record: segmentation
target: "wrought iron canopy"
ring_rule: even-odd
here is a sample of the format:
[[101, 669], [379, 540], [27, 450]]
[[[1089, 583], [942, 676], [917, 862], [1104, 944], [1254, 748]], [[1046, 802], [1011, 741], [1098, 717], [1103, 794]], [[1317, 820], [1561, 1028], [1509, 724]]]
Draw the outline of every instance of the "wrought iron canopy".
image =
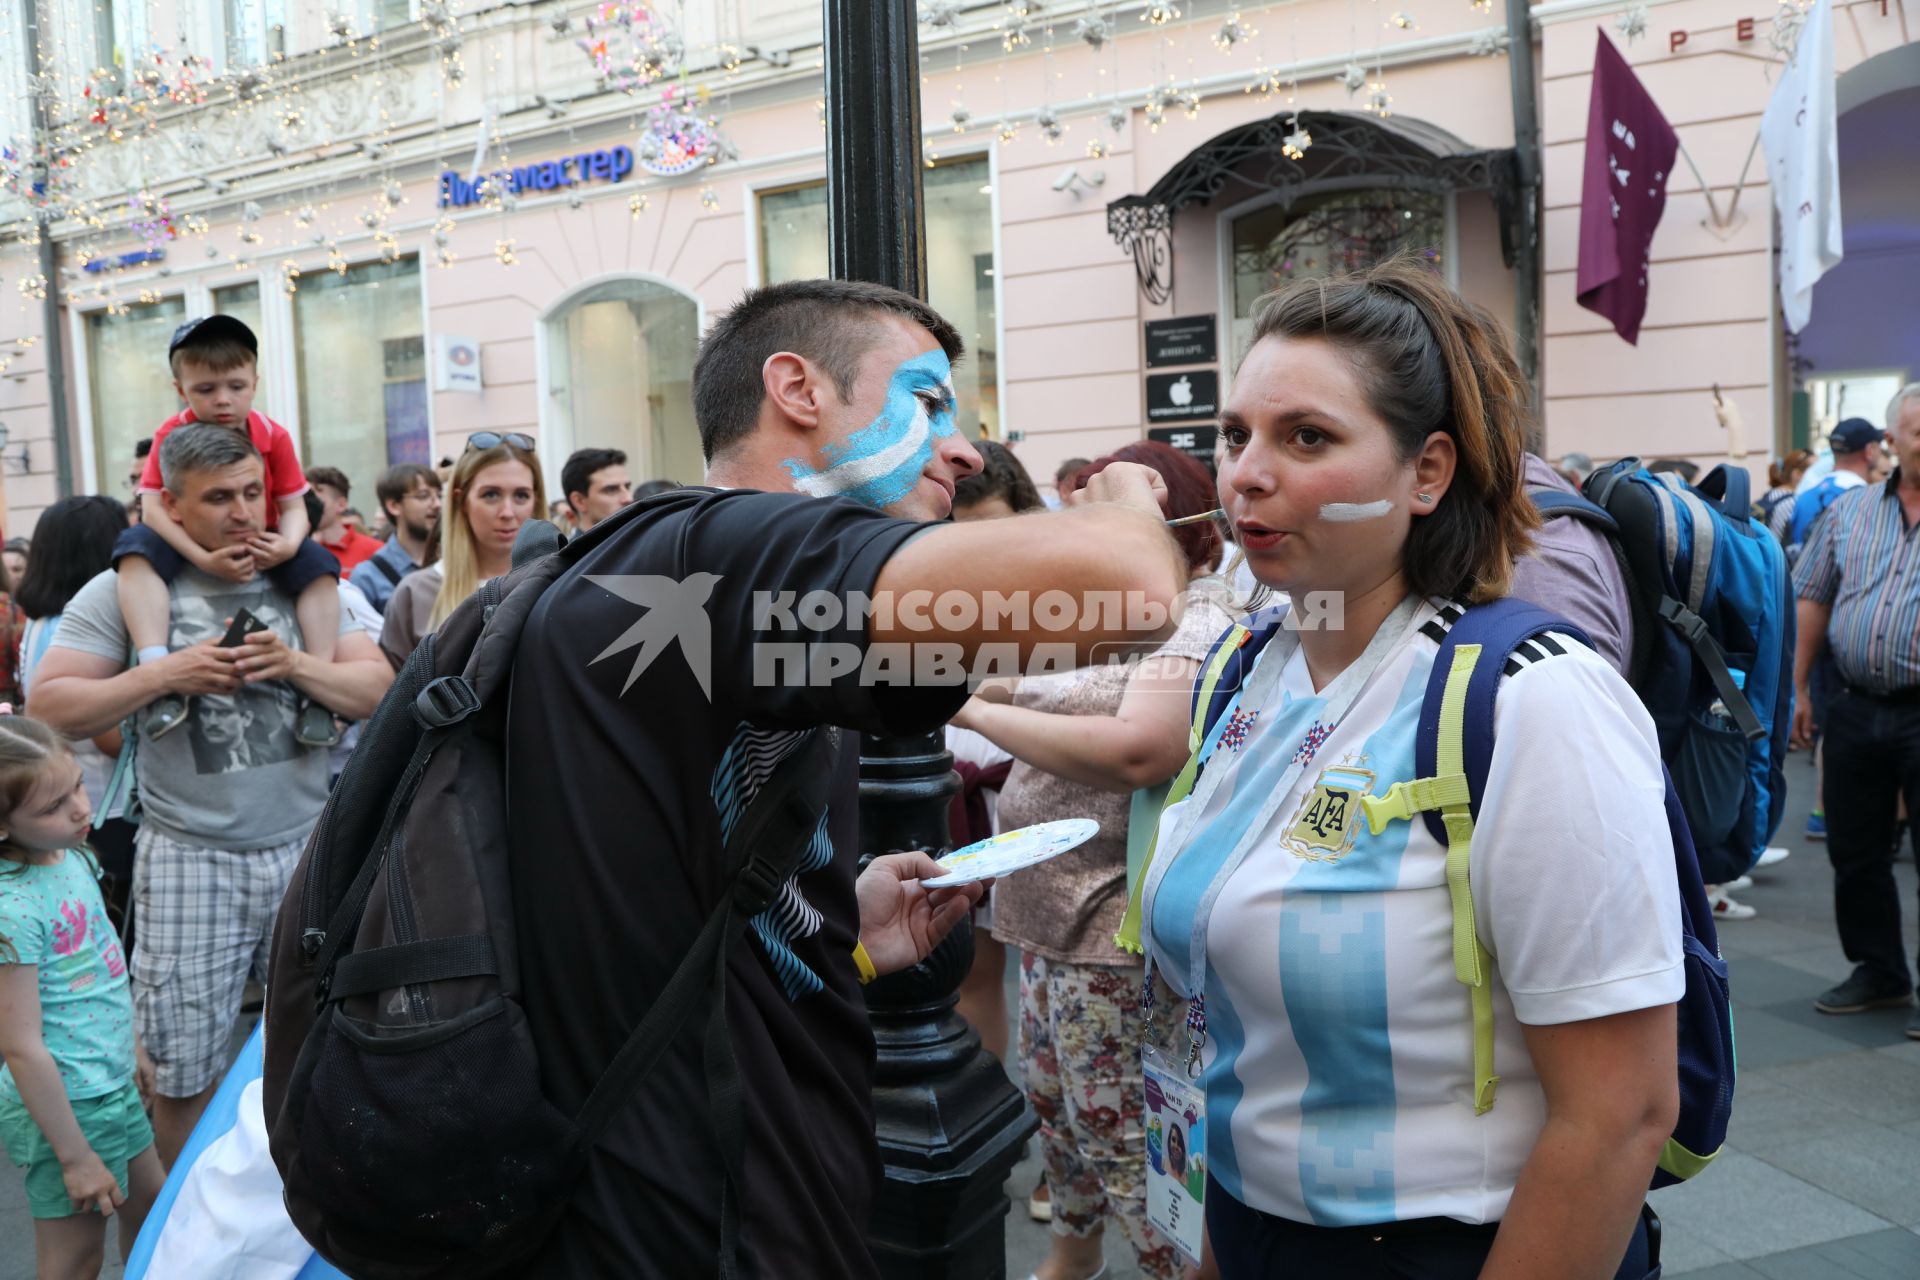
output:
[[[1461, 190], [1489, 190], [1499, 215], [1503, 255], [1512, 267], [1519, 177], [1514, 149], [1479, 149], [1425, 121], [1400, 117], [1379, 118], [1361, 113], [1304, 110], [1284, 113], [1226, 130], [1194, 149], [1141, 195], [1123, 196], [1107, 205], [1109, 235], [1134, 257], [1139, 285], [1147, 300], [1157, 305], [1170, 299], [1172, 283], [1171, 227], [1174, 216], [1190, 206], [1206, 204], [1233, 184], [1250, 192], [1278, 192], [1284, 205], [1319, 188], [1359, 185], [1443, 194]], [[1298, 122], [1313, 138], [1301, 159], [1288, 158], [1282, 144]]]

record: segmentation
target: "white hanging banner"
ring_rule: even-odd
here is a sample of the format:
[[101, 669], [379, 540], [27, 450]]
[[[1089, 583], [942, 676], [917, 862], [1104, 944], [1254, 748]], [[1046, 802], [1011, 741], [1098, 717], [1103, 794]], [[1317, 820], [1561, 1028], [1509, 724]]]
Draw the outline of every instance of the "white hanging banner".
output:
[[1808, 13], [1791, 61], [1770, 98], [1760, 126], [1780, 228], [1780, 293], [1787, 326], [1796, 333], [1809, 323], [1814, 284], [1843, 257], [1831, 0], [1818, 0]]

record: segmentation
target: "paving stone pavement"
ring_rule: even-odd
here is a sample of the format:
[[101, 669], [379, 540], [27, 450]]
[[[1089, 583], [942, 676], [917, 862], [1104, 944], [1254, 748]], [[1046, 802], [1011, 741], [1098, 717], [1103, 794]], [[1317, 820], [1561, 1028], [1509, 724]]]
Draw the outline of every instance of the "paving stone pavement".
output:
[[[1739, 1073], [1728, 1151], [1694, 1181], [1651, 1196], [1665, 1227], [1664, 1276], [1703, 1280], [1915, 1280], [1920, 1277], [1920, 1042], [1905, 1038], [1906, 1009], [1834, 1018], [1813, 1009], [1813, 997], [1851, 972], [1833, 929], [1830, 868], [1822, 845], [1801, 838], [1815, 787], [1806, 752], [1788, 758], [1789, 807], [1776, 842], [1793, 849], [1790, 859], [1757, 875], [1755, 888], [1737, 896], [1760, 912], [1755, 920], [1725, 923], [1719, 934], [1731, 976]], [[1037, 1155], [1029, 1153], [1009, 1181], [1008, 1277], [1023, 1280], [1047, 1256], [1047, 1228], [1029, 1221], [1025, 1200], [1040, 1174]], [[1916, 950], [1916, 871], [1910, 854], [1895, 866], [1910, 959]], [[1141, 1280], [1116, 1233], [1108, 1243], [1109, 1280]]]
[[[1665, 1274], [1697, 1280], [1913, 1280], [1920, 1275], [1920, 1042], [1904, 1038], [1905, 1011], [1828, 1018], [1811, 1008], [1814, 995], [1851, 972], [1833, 932], [1830, 871], [1822, 846], [1800, 839], [1814, 786], [1804, 752], [1788, 761], [1790, 804], [1780, 840], [1795, 852], [1742, 897], [1762, 913], [1756, 920], [1725, 924], [1720, 937], [1732, 974], [1740, 1073], [1728, 1152], [1693, 1183], [1658, 1192], [1652, 1199], [1665, 1224]], [[1047, 1229], [1027, 1218], [1025, 1199], [1039, 1177], [1038, 1155], [1031, 1152], [1008, 1180], [1007, 1276], [1021, 1280], [1047, 1255]], [[19, 1172], [0, 1160], [0, 1280], [30, 1280], [34, 1272], [30, 1226]], [[1909, 857], [1896, 866], [1910, 957], [1916, 940], [1914, 865]], [[1117, 1237], [1109, 1248], [1109, 1280], [1140, 1280]], [[112, 1248], [104, 1277], [122, 1274]]]

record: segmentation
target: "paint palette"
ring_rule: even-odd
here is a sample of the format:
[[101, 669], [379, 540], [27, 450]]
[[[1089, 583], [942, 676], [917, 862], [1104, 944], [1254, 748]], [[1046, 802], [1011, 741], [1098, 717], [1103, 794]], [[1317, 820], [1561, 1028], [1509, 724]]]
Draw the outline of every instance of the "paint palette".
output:
[[938, 864], [947, 874], [923, 880], [922, 884], [930, 888], [968, 884], [1013, 873], [1049, 860], [1082, 844], [1099, 832], [1100, 824], [1093, 819], [1075, 818], [1042, 823], [1007, 832], [964, 847], [938, 860]]

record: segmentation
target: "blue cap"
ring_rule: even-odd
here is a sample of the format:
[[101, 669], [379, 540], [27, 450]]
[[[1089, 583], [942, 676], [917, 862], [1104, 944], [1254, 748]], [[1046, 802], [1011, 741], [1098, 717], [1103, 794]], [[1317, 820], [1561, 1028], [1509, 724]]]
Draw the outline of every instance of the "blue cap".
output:
[[1882, 441], [1886, 433], [1864, 418], [1852, 417], [1839, 422], [1830, 434], [1831, 449], [1836, 455], [1856, 453]]

